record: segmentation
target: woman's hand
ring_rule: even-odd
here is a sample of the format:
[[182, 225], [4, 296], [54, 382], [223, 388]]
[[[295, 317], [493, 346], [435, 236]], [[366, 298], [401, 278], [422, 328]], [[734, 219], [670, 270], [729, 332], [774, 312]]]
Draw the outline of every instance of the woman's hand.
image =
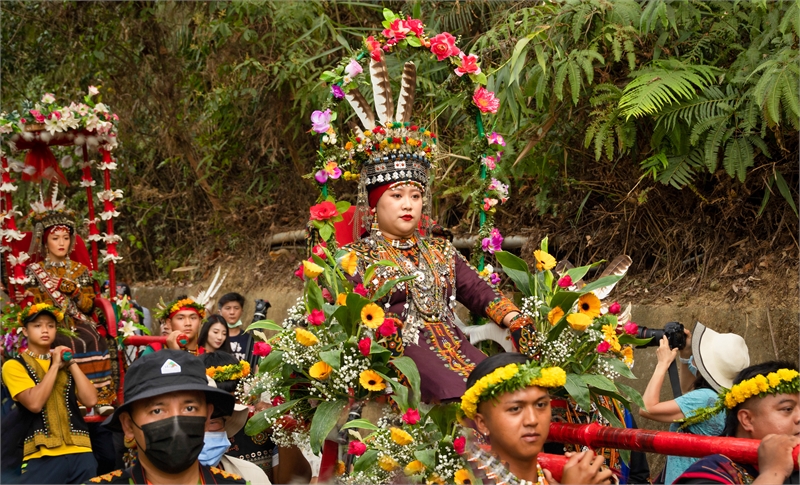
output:
[[674, 361], [678, 353], [678, 349], [670, 349], [668, 340], [666, 336], [663, 335], [656, 353], [658, 365], [667, 368]]

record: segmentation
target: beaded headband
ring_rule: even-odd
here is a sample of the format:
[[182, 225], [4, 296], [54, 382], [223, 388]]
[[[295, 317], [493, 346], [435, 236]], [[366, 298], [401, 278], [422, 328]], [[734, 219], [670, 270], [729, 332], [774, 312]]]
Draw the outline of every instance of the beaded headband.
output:
[[465, 415], [472, 420], [477, 413], [477, 407], [479, 403], [490, 399], [494, 399], [503, 394], [517, 391], [528, 387], [535, 386], [550, 388], [556, 388], [564, 386], [566, 382], [566, 373], [561, 367], [550, 367], [544, 368], [537, 366], [533, 363], [525, 364], [513, 363], [497, 369], [481, 378], [462, 395], [461, 408]]
[[761, 374], [741, 382], [728, 389], [722, 389], [716, 402], [713, 406], [698, 409], [695, 413], [681, 421], [681, 429], [687, 426], [699, 423], [707, 420], [726, 409], [730, 410], [743, 403], [752, 397], [762, 398], [772, 394], [797, 394], [800, 390], [800, 373], [795, 370], [783, 368], [765, 375]]

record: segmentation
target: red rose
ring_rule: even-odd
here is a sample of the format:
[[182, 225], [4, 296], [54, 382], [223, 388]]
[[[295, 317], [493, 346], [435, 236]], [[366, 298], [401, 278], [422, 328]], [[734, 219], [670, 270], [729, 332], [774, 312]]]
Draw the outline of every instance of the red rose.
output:
[[327, 247], [326, 243], [324, 241], [319, 244], [314, 246], [312, 249], [312, 253], [318, 257], [319, 257], [324, 260], [326, 257], [326, 255], [323, 249]]
[[629, 322], [624, 325], [623, 329], [626, 334], [631, 335], [636, 335], [638, 332], [638, 325], [633, 322]]
[[402, 417], [402, 420], [409, 425], [413, 425], [417, 424], [420, 420], [420, 415], [418, 410], [412, 409], [409, 408], [406, 412]]
[[362, 296], [363, 297], [367, 297], [367, 291], [363, 284], [360, 283], [356, 285], [356, 286], [353, 290], [353, 292]]
[[460, 455], [464, 453], [465, 452], [466, 438], [463, 436], [459, 436], [454, 440], [453, 445], [456, 452]]
[[621, 305], [617, 302], [613, 302], [608, 308], [608, 313], [615, 315], [619, 314], [621, 310]]
[[348, 448], [348, 454], [359, 456], [363, 455], [367, 449], [366, 445], [360, 441], [350, 441]]
[[327, 288], [323, 288], [321, 292], [323, 297], [328, 303], [332, 303], [333, 302], [333, 298], [330, 292]]
[[371, 342], [371, 338], [365, 337], [358, 342], [358, 347], [361, 354], [366, 357], [370, 355]]
[[278, 406], [286, 402], [285, 398], [281, 396], [275, 396], [271, 401], [272, 406]]
[[311, 313], [307, 317], [308, 322], [312, 325], [316, 326], [320, 326], [324, 323], [326, 318], [324, 312], [317, 309], [313, 309]]
[[255, 342], [253, 350], [253, 354], [260, 357], [265, 357], [269, 355], [272, 349], [270, 345], [264, 342]]
[[400, 40], [404, 39], [406, 35], [410, 30], [405, 21], [401, 19], [395, 19], [390, 25], [388, 29], [383, 30], [382, 35], [388, 39], [395, 39], [395, 43]]
[[557, 283], [559, 287], [563, 288], [567, 288], [571, 286], [572, 286], [573, 282], [570, 276], [569, 275], [565, 275], [565, 276], [559, 279]]
[[302, 264], [303, 263], [301, 263], [297, 270], [293, 274], [302, 280], [304, 279], [304, 268]]
[[315, 205], [310, 208], [310, 212], [311, 220], [317, 220], [324, 221], [336, 216], [338, 212], [334, 203], [326, 201], [319, 204]]
[[423, 33], [423, 24], [421, 20], [417, 19], [406, 19], [406, 26], [418, 37], [422, 37]]
[[383, 323], [378, 327], [377, 332], [380, 336], [387, 337], [396, 334], [397, 330], [394, 323], [392, 319], [386, 318], [388, 319], [384, 319]]
[[610, 350], [610, 346], [609, 342], [605, 341], [603, 341], [598, 344], [597, 348], [597, 352], [602, 354], [606, 353]]
[[444, 32], [430, 39], [430, 51], [436, 55], [438, 60], [441, 61], [451, 56], [459, 55], [457, 54], [461, 51], [455, 46], [455, 37], [450, 34], [451, 33]]

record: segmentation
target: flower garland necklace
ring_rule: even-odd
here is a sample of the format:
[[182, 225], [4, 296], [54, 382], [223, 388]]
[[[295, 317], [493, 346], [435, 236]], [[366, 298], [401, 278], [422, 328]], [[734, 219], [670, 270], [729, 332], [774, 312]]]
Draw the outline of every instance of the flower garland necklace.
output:
[[521, 479], [515, 476], [499, 458], [490, 453], [479, 448], [470, 452], [467, 461], [475, 464], [478, 470], [484, 473], [487, 480], [498, 484], [515, 485], [548, 485], [541, 466], [537, 463], [537, 482]]

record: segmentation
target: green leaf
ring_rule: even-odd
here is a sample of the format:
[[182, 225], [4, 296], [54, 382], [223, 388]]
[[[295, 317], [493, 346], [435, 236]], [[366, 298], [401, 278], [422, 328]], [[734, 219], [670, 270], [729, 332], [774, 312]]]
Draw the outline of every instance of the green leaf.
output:
[[595, 267], [605, 262], [606, 261], [602, 260], [591, 264], [571, 269], [566, 272], [566, 275], [570, 276], [573, 282], [574, 283], [580, 281], [587, 273], [590, 268]]
[[341, 361], [341, 357], [342, 349], [337, 349], [333, 350], [324, 351], [320, 352], [320, 359], [338, 371], [340, 368]]
[[339, 306], [332, 315], [332, 319], [335, 319], [343, 328], [348, 336], [355, 335], [356, 331], [355, 330], [354, 319], [351, 314], [349, 308], [346, 306]]
[[606, 361], [611, 368], [622, 376], [631, 379], [636, 379], [636, 377], [625, 363], [617, 359], [609, 359]]
[[265, 357], [261, 358], [259, 365], [259, 373], [272, 373], [276, 369], [283, 363], [282, 359], [284, 352], [277, 350], [273, 350], [270, 354]]
[[581, 295], [588, 293], [594, 290], [608, 286], [617, 282], [625, 275], [609, 275], [600, 278], [588, 284], [579, 291]]
[[347, 201], [339, 201], [335, 204], [337, 211], [340, 215], [345, 213], [351, 207], [351, 203]]
[[391, 22], [397, 18], [394, 12], [388, 8], [384, 8], [383, 11], [383, 15], [385, 20]]
[[581, 380], [589, 386], [613, 392], [617, 392], [617, 388], [615, 384], [611, 380], [604, 376], [598, 375], [589, 374], [585, 374], [580, 376]]
[[402, 282], [409, 281], [416, 279], [417, 275], [409, 275], [398, 278], [392, 279], [383, 284], [374, 295], [373, 300], [378, 301], [388, 294], [394, 286]]
[[620, 383], [615, 383], [620, 391], [625, 394], [629, 401], [631, 401], [641, 408], [641, 409], [646, 411], [646, 407], [644, 403], [641, 394], [637, 390], [630, 386]]
[[458, 407], [457, 403], [451, 403], [447, 404], [437, 404], [427, 413], [427, 417], [431, 419], [435, 423], [442, 435], [449, 435], [452, 427], [456, 422]]
[[380, 428], [366, 419], [354, 419], [356, 420], [349, 421], [342, 426], [341, 429], [359, 428], [373, 430], [373, 431], [381, 429]]
[[393, 388], [393, 393], [390, 398], [395, 402], [399, 409], [407, 409], [410, 407], [408, 401], [408, 388], [396, 380], [389, 377], [385, 374], [377, 370], [374, 370]]
[[429, 469], [434, 469], [435, 465], [435, 449], [424, 449], [422, 450], [418, 450], [414, 452], [414, 456], [421, 462]]
[[475, 83], [485, 86], [486, 85], [488, 81], [487, 77], [485, 73], [482, 72], [478, 74], [469, 74], [470, 79]]
[[278, 324], [271, 320], [262, 320], [260, 321], [254, 322], [249, 325], [248, 326], [245, 331], [249, 332], [253, 330], [271, 330], [279, 332], [284, 330], [282, 326]]
[[518, 290], [525, 296], [532, 296], [531, 285], [531, 276], [530, 271], [526, 262], [520, 258], [506, 251], [500, 251], [495, 253], [495, 258], [501, 265], [504, 271], [515, 284]]
[[334, 228], [332, 224], [330, 223], [325, 223], [319, 230], [320, 237], [326, 241], [330, 240], [334, 232]]
[[421, 47], [421, 42], [417, 37], [413, 35], [409, 35], [406, 39], [410, 47]]
[[265, 431], [268, 427], [267, 419], [273, 418], [282, 414], [296, 405], [301, 400], [297, 399], [276, 406], [265, 409], [265, 410], [255, 414], [248, 420], [245, 426], [245, 433], [249, 436], [253, 436]]
[[384, 260], [380, 260], [368, 266], [365, 271], [363, 278], [363, 284], [368, 287], [371, 283], [372, 277], [375, 271], [379, 266], [390, 267], [395, 267], [398, 265], [392, 261]]
[[353, 329], [355, 334], [355, 328], [357, 328], [361, 321], [361, 312], [364, 306], [372, 302], [356, 293], [347, 294], [346, 302], [349, 313], [353, 323]]
[[566, 377], [565, 389], [568, 393], [582, 409], [587, 410], [591, 409], [590, 393], [587, 384], [576, 374], [568, 373]]
[[331, 71], [325, 71], [320, 75], [320, 80], [324, 82], [330, 82], [334, 81], [337, 77], [335, 73]]
[[409, 407], [417, 408], [419, 404], [420, 394], [420, 377], [418, 369], [411, 357], [403, 356], [394, 359], [390, 361], [395, 367], [399, 371], [408, 379], [412, 393], [410, 397]]
[[625, 427], [620, 420], [615, 414], [615, 413], [610, 410], [604, 406], [603, 406], [598, 403], [596, 407], [604, 418], [609, 421], [612, 426], [619, 428], [625, 428]]
[[324, 401], [319, 404], [315, 410], [313, 416], [310, 429], [310, 442], [313, 453], [318, 455], [321, 451], [323, 441], [335, 426], [342, 412], [348, 403], [346, 400], [340, 399], [333, 401]]
[[775, 174], [775, 181], [778, 188], [781, 194], [785, 199], [792, 209], [796, 216], [798, 216], [798, 209], [794, 201], [794, 198], [791, 193], [787, 183], [783, 176], [780, 172], [776, 171]]
[[575, 302], [580, 297], [581, 293], [577, 292], [567, 291], [559, 291], [553, 295], [549, 303], [550, 307], [553, 308], [557, 306], [559, 307], [566, 313], [571, 309]]
[[[533, 35], [528, 35], [519, 40], [515, 46], [509, 63], [509, 70], [514, 73], [516, 65], [520, 58], [524, 64], [527, 52], [526, 45], [533, 39]], [[514, 83], [518, 83], [518, 79], [514, 78], [510, 78], [508, 82], [508, 86]]]
[[315, 309], [319, 310], [323, 310], [324, 299], [320, 288], [315, 280], [308, 279], [305, 286], [306, 288], [307, 301], [310, 306], [309, 310]]
[[624, 334], [626, 335], [620, 335], [618, 339], [620, 344], [630, 344], [638, 347], [643, 346], [650, 342], [652, 339], [650, 338], [646, 339], [642, 339], [634, 337], [635, 336]]
[[373, 466], [377, 462], [378, 458], [378, 450], [369, 450], [355, 460], [354, 467], [354, 472], [362, 472], [367, 470]]

